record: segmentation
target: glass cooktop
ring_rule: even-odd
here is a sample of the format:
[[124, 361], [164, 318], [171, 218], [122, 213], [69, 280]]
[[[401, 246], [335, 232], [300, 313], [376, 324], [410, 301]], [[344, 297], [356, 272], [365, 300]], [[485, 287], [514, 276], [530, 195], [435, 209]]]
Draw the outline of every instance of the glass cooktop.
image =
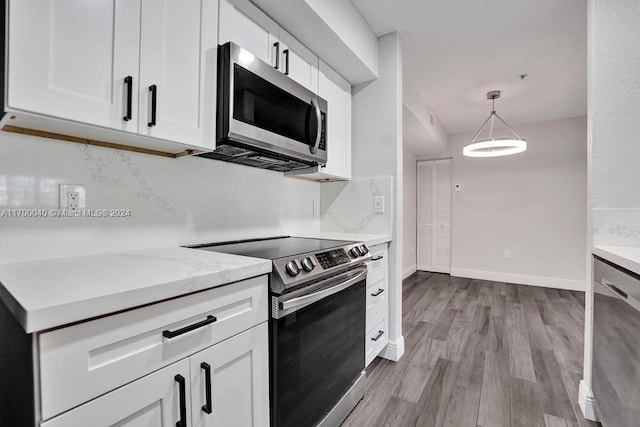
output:
[[233, 242], [212, 243], [189, 246], [191, 248], [206, 250], [214, 252], [219, 252], [272, 260], [285, 257], [311, 252], [317, 252], [354, 243], [349, 241], [327, 240], [321, 239], [290, 237], [276, 237], [263, 239], [248, 240]]

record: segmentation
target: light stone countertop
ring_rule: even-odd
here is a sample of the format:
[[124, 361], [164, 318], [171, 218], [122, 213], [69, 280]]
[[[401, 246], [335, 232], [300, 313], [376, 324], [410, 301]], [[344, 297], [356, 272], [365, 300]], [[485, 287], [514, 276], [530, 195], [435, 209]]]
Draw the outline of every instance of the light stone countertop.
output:
[[334, 232], [312, 232], [314, 233], [302, 234], [298, 233], [294, 236], [301, 237], [316, 238], [323, 239], [362, 242], [369, 246], [369, 247], [380, 244], [389, 242], [393, 239], [390, 234], [374, 234], [356, 233]]
[[269, 273], [273, 262], [267, 260], [179, 247], [173, 247], [66, 258], [5, 264], [0, 265], [0, 297], [28, 334], [39, 331], [187, 294]]
[[640, 247], [629, 247], [607, 246], [593, 246], [593, 254], [611, 262], [635, 273], [640, 275]]

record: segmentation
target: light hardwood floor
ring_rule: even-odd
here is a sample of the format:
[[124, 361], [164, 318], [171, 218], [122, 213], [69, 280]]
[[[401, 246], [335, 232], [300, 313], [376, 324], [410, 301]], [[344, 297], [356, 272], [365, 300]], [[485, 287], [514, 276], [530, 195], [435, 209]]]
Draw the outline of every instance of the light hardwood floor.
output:
[[484, 427], [531, 426], [555, 427], [598, 426], [583, 418], [577, 402], [578, 383], [582, 376], [584, 293], [452, 277], [442, 274], [419, 272], [403, 281], [403, 334], [405, 338], [405, 354], [398, 363], [378, 358], [367, 368], [367, 389], [365, 397], [345, 421], [343, 426], [388, 426], [453, 427], [480, 426]]

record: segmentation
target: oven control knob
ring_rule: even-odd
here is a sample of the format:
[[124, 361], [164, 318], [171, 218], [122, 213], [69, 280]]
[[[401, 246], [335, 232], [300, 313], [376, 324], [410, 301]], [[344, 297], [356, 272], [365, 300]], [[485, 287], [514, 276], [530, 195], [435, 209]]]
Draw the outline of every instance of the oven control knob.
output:
[[361, 245], [360, 248], [361, 253], [364, 255], [366, 255], [369, 251], [369, 250], [366, 245]]
[[356, 258], [362, 255], [362, 254], [359, 248], [357, 247], [353, 247], [350, 251], [352, 258]]
[[300, 270], [294, 261], [291, 261], [287, 263], [285, 268], [286, 268], [287, 273], [291, 276], [296, 276], [298, 275]]
[[307, 272], [311, 272], [313, 270], [315, 266], [311, 258], [309, 256], [302, 261], [302, 265], [303, 269]]

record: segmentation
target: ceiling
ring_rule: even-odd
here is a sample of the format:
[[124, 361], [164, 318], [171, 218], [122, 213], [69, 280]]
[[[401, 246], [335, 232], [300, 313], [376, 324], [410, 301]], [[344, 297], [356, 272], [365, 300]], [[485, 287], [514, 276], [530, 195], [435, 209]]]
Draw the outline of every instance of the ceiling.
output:
[[[582, 116], [587, 114], [587, 1], [581, 0], [352, 0], [378, 36], [397, 30], [402, 41], [404, 93], [420, 100], [425, 110], [411, 108], [416, 115], [427, 114], [430, 106], [449, 134], [475, 131], [489, 115], [491, 103], [486, 98], [486, 91], [501, 90], [503, 95], [496, 103], [496, 111], [511, 125]], [[519, 77], [525, 73], [529, 75], [524, 80]]]

